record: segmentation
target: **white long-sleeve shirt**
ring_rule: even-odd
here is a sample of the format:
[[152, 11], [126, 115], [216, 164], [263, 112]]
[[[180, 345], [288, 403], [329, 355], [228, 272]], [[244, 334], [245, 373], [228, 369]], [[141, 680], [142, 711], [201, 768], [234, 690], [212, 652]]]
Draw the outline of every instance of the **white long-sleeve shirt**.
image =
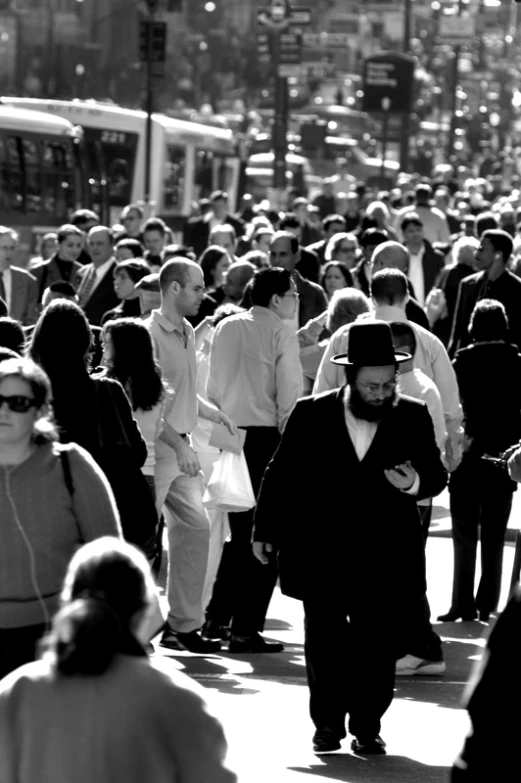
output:
[[[459, 455], [462, 430], [463, 413], [460, 402], [458, 386], [455, 373], [444, 345], [438, 338], [426, 329], [415, 323], [408, 321], [404, 309], [396, 306], [381, 306], [376, 308], [371, 318], [388, 322], [397, 321], [408, 322], [414, 331], [417, 339], [417, 346], [414, 358], [414, 367], [422, 370], [436, 385], [441, 397], [445, 421], [453, 456]], [[348, 336], [350, 324], [338, 329], [331, 338], [320, 365], [313, 390], [314, 394], [340, 387], [345, 383], [344, 367], [332, 364], [330, 360], [335, 354], [347, 352]]]
[[265, 307], [253, 306], [250, 310], [225, 319], [216, 327], [210, 352], [210, 366], [207, 387], [207, 396], [240, 427], [257, 426], [278, 427], [281, 432], [302, 391], [302, 377], [297, 336], [276, 313]]

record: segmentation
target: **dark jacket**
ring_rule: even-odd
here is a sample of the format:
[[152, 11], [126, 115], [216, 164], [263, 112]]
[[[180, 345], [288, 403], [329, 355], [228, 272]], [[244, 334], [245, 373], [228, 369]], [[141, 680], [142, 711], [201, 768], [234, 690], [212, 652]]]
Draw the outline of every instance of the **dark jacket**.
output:
[[496, 456], [521, 439], [521, 357], [516, 346], [505, 343], [491, 342], [489, 343], [475, 343], [458, 351], [453, 363], [458, 382], [464, 417], [465, 434], [473, 440], [472, 452], [486, 453]]
[[34, 324], [38, 318], [39, 310], [37, 302], [38, 298], [38, 287], [37, 282], [33, 274], [28, 272], [24, 269], [12, 266], [11, 269], [11, 298], [9, 310], [9, 316], [18, 321], [24, 326]]
[[[209, 244], [211, 214], [210, 212], [203, 216], [190, 219], [187, 223], [184, 230], [184, 244], [193, 248], [196, 255], [199, 258]], [[228, 214], [222, 222], [233, 227], [238, 238], [244, 233], [244, 222]]]
[[319, 278], [320, 264], [317, 254], [309, 248], [300, 247], [300, 259], [296, 266], [296, 268], [301, 275], [308, 280], [314, 283], [318, 283]]
[[309, 320], [316, 317], [324, 312], [328, 306], [327, 298], [323, 289], [318, 285], [303, 278], [296, 269], [293, 274], [293, 276], [299, 296], [299, 328], [305, 326]]
[[517, 585], [506, 607], [494, 626], [487, 643], [487, 660], [480, 673], [467, 707], [472, 726], [460, 756], [463, 765], [454, 766], [450, 780], [454, 783], [480, 783], [484, 781], [497, 781], [503, 783], [516, 783], [519, 779], [519, 705], [521, 698], [521, 668], [516, 664], [521, 654], [521, 587]]
[[127, 300], [121, 302], [118, 306], [106, 312], [101, 321], [101, 327], [110, 320], [115, 320], [128, 317], [134, 318], [138, 318], [141, 316], [140, 303], [139, 298], [135, 299]]
[[489, 281], [485, 271], [474, 274], [462, 280], [460, 284], [449, 348], [449, 355], [453, 358], [459, 349], [469, 344], [471, 339], [468, 329], [472, 313], [477, 302], [484, 298], [496, 299], [504, 305], [509, 322], [510, 330], [510, 341], [521, 348], [521, 280], [506, 268], [504, 273], [494, 281]]
[[31, 272], [37, 280], [38, 284], [38, 300], [40, 303], [45, 289], [55, 282], [63, 281], [71, 283], [74, 287], [78, 279], [78, 274], [83, 267], [77, 262], [64, 261], [58, 258], [56, 253], [51, 258], [43, 262], [32, 268]]
[[[265, 473], [256, 508], [254, 540], [272, 543], [278, 551], [281, 586], [283, 594], [302, 600], [311, 593], [327, 599], [339, 593], [365, 599], [385, 593], [386, 599], [392, 594], [400, 606], [423, 595], [425, 590], [425, 566], [417, 500], [436, 496], [445, 488], [447, 477], [435, 439], [432, 421], [425, 403], [400, 396], [394, 409], [379, 426], [369, 450], [360, 463], [346, 427], [344, 408], [344, 388], [299, 400], [288, 421], [279, 447]], [[413, 497], [397, 490], [388, 482], [383, 471], [409, 459], [420, 477], [419, 494]], [[325, 462], [313, 459], [313, 455], [330, 455]]]
[[441, 272], [445, 265], [445, 260], [443, 254], [433, 248], [433, 246], [426, 240], [424, 240], [424, 252], [422, 262], [424, 281], [424, 293], [426, 298], [431, 289], [435, 286], [437, 280]]
[[445, 295], [447, 306], [447, 317], [438, 320], [434, 326], [433, 331], [440, 340], [447, 346], [449, 342], [456, 306], [460, 281], [473, 274], [474, 274], [474, 269], [466, 264], [457, 263], [444, 267], [441, 272], [436, 283], [436, 287], [442, 289]]
[[329, 241], [325, 239], [319, 241], [309, 245], [304, 249], [314, 253], [318, 258], [320, 266], [322, 266], [326, 263], [325, 260], [325, 252], [328, 242]]
[[[113, 274], [116, 263], [114, 260], [113, 265], [108, 269], [99, 284], [93, 291], [90, 297], [83, 308], [86, 316], [91, 324], [99, 326], [105, 313], [119, 304], [119, 301], [114, 290], [114, 279]], [[78, 288], [84, 275], [88, 275], [92, 267], [91, 263], [81, 269], [78, 274], [76, 287]]]

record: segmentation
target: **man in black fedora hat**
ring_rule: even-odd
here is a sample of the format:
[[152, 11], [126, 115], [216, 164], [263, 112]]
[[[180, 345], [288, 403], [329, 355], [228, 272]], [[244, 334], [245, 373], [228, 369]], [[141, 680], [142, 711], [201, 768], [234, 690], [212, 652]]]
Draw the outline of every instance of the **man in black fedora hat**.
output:
[[315, 726], [314, 749], [318, 754], [337, 750], [346, 734], [345, 721], [348, 714], [353, 750], [358, 753], [385, 753], [385, 744], [380, 736], [380, 721], [393, 699], [396, 649], [393, 621], [398, 610], [406, 616], [425, 594], [425, 564], [422, 532], [416, 501], [435, 496], [445, 488], [447, 478], [426, 404], [396, 393], [396, 376], [399, 364], [411, 356], [394, 350], [390, 325], [383, 321], [354, 323], [349, 333], [348, 353], [334, 356], [332, 361], [346, 367], [347, 384], [342, 388], [299, 400], [288, 421], [279, 447], [265, 473], [255, 514], [254, 553], [264, 564], [277, 555], [282, 593], [303, 601], [305, 614], [305, 652], [310, 698], [310, 715]]

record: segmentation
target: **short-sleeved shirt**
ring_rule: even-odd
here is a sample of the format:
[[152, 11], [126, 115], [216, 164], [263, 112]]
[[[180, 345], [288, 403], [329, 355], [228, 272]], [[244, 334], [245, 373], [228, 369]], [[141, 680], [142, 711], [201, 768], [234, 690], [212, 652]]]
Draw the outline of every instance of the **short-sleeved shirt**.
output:
[[195, 427], [197, 423], [198, 406], [197, 401], [197, 379], [196, 356], [194, 330], [187, 320], [183, 319], [183, 329], [175, 326], [157, 310], [153, 310], [151, 316], [144, 322], [152, 337], [156, 352], [156, 356], [163, 372], [163, 378], [171, 387], [174, 393], [174, 400], [166, 420], [174, 430], [180, 434], [190, 433]]

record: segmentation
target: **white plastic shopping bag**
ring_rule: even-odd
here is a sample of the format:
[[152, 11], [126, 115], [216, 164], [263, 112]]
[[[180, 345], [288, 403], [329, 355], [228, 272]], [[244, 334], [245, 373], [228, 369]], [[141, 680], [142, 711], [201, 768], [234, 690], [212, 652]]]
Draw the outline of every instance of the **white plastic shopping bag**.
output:
[[256, 502], [243, 450], [239, 455], [228, 451], [222, 451], [220, 456], [214, 464], [212, 473], [203, 498], [203, 504], [210, 509], [218, 509], [228, 512], [242, 512], [252, 509]]

